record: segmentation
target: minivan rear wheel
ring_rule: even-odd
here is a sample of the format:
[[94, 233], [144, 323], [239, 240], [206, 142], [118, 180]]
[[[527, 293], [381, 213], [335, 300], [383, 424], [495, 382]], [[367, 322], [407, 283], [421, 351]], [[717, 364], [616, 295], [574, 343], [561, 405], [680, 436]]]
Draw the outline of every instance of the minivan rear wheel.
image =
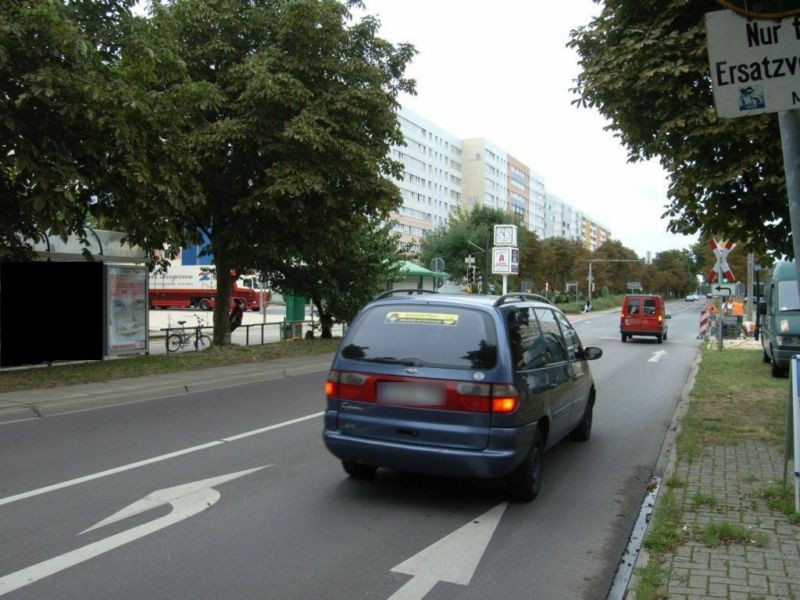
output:
[[507, 476], [506, 481], [510, 499], [519, 502], [528, 502], [533, 500], [538, 494], [541, 486], [543, 454], [544, 448], [541, 434], [537, 428], [528, 454], [523, 462]]
[[345, 471], [351, 478], [364, 480], [373, 478], [376, 471], [377, 467], [349, 461], [342, 460], [342, 465]]
[[781, 378], [786, 376], [788, 372], [788, 369], [779, 366], [775, 360], [773, 355], [771, 363], [771, 375], [776, 378]]

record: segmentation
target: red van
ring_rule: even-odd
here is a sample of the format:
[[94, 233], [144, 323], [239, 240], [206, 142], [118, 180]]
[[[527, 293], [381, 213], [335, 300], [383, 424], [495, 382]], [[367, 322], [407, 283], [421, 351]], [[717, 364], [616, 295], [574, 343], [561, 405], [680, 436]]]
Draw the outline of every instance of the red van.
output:
[[647, 336], [656, 337], [658, 344], [667, 339], [667, 321], [670, 317], [665, 311], [665, 305], [662, 297], [657, 295], [626, 295], [623, 301], [620, 328], [622, 342], [626, 342], [629, 336]]

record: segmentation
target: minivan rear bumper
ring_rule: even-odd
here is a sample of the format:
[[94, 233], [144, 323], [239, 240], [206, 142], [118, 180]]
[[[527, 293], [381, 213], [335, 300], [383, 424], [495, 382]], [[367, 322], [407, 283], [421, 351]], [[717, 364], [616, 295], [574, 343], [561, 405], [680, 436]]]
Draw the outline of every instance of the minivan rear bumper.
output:
[[625, 329], [621, 328], [620, 331], [621, 334], [629, 335], [644, 336], [655, 336], [662, 335], [666, 332], [666, 328], [653, 329], [645, 330]]
[[[530, 447], [537, 424], [533, 423], [514, 428], [490, 428], [489, 433], [489, 444], [484, 450], [470, 450], [403, 443], [343, 434], [340, 430], [326, 427], [323, 434], [324, 441], [329, 451], [340, 460], [349, 461], [404, 471], [467, 478], [489, 479], [502, 477], [510, 473], [523, 461]], [[326, 411], [326, 423], [336, 423], [336, 411]]]

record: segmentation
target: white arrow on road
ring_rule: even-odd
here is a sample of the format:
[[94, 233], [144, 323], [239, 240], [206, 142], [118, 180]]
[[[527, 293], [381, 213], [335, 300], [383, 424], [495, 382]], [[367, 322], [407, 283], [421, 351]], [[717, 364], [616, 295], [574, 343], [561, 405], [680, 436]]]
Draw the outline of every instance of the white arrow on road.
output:
[[652, 356], [648, 361], [648, 362], [655, 363], [659, 362], [660, 359], [667, 354], [667, 352], [663, 350], [659, 350], [661, 351], [654, 352]]
[[109, 551], [202, 512], [217, 502], [221, 495], [213, 487], [260, 470], [270, 465], [263, 466], [160, 490], [154, 492], [82, 532], [82, 534], [166, 504], [171, 505], [172, 509], [169, 514], [69, 552], [7, 575], [0, 578], [0, 596], [20, 588]]
[[395, 567], [390, 571], [414, 576], [407, 583], [389, 598], [389, 600], [421, 600], [440, 580], [465, 586], [469, 584], [480, 561], [508, 504], [501, 503], [474, 520], [448, 535]]

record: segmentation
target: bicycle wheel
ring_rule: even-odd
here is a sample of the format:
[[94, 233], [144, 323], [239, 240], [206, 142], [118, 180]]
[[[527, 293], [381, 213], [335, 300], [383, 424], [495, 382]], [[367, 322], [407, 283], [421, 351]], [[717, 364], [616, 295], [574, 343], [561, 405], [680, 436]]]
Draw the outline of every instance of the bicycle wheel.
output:
[[168, 352], [174, 352], [178, 350], [182, 347], [183, 343], [183, 338], [181, 334], [175, 333], [169, 335], [166, 339], [166, 348]]
[[210, 347], [212, 343], [211, 339], [208, 335], [203, 334], [196, 336], [195, 343], [195, 349], [199, 351]]

